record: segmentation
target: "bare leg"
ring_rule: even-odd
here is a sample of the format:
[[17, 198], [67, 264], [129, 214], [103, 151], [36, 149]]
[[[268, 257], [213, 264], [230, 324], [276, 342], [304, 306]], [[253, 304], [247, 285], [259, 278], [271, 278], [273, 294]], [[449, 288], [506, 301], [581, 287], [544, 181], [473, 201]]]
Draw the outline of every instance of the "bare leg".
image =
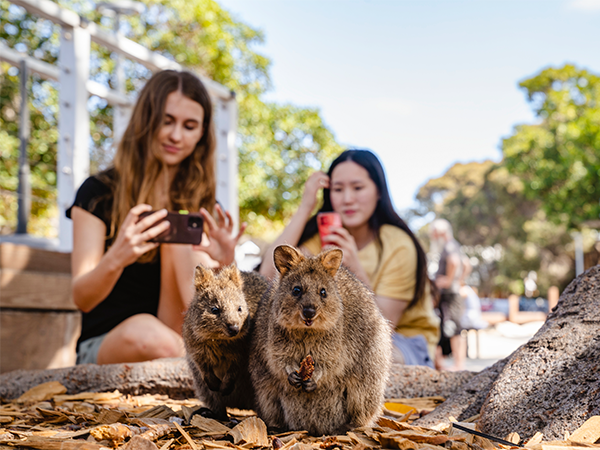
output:
[[443, 370], [444, 368], [444, 357], [442, 347], [438, 345], [436, 348], [434, 361], [434, 365], [437, 371], [438, 370]]
[[97, 359], [97, 364], [106, 364], [128, 362], [138, 362], [167, 357], [179, 357], [185, 355], [182, 337], [155, 317], [148, 314], [138, 314], [125, 320], [107, 334], [99, 349]]
[[447, 369], [456, 371], [460, 370], [464, 370], [464, 368], [466, 357], [466, 339], [460, 334], [450, 338], [450, 342], [451, 350], [454, 362], [453, 366]]

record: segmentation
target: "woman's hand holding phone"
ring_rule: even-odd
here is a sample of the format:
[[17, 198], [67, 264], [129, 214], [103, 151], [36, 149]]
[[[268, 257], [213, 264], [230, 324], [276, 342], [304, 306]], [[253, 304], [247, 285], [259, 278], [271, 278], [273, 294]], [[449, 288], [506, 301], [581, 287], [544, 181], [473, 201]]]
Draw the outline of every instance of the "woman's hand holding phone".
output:
[[329, 227], [328, 234], [321, 236], [322, 244], [322, 248], [334, 246], [343, 250], [343, 264], [349, 269], [356, 274], [363, 270], [358, 257], [358, 249], [355, 241], [352, 235], [346, 229], [341, 226], [337, 227]]
[[167, 210], [163, 209], [145, 217], [140, 220], [141, 213], [152, 211], [152, 206], [145, 204], [140, 204], [132, 208], [129, 212], [120, 228], [115, 240], [107, 252], [112, 260], [122, 268], [134, 263], [143, 254], [158, 247], [160, 243], [148, 242], [169, 228], [169, 222], [163, 220], [167, 215]]
[[208, 244], [204, 245], [202, 244], [193, 246], [194, 249], [206, 252], [210, 257], [222, 266], [229, 265], [235, 261], [235, 247], [241, 236], [245, 230], [247, 225], [246, 223], [242, 223], [239, 231], [237, 235], [233, 235], [233, 220], [229, 212], [225, 211], [217, 204], [215, 208], [217, 213], [217, 220], [204, 208], [200, 209], [200, 213], [203, 217], [207, 226]]

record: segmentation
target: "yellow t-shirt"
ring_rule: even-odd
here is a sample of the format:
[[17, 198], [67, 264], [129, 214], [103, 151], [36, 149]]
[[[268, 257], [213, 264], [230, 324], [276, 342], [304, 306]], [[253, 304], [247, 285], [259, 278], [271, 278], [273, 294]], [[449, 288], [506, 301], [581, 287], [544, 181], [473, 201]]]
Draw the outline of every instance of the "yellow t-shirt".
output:
[[[369, 279], [375, 294], [384, 297], [408, 301], [412, 301], [416, 282], [417, 254], [415, 246], [409, 235], [401, 229], [395, 226], [386, 224], [380, 228], [379, 234], [382, 245], [381, 250], [375, 240], [370, 243], [358, 252], [359, 260]], [[405, 310], [395, 329], [399, 333], [408, 337], [420, 334], [424, 336], [428, 344], [429, 351], [432, 356], [439, 341], [439, 319], [434, 311], [432, 298], [428, 286], [423, 299], [410, 309]], [[318, 233], [301, 245], [312, 254], [318, 254], [321, 250], [321, 243]], [[380, 249], [382, 254], [379, 258]]]

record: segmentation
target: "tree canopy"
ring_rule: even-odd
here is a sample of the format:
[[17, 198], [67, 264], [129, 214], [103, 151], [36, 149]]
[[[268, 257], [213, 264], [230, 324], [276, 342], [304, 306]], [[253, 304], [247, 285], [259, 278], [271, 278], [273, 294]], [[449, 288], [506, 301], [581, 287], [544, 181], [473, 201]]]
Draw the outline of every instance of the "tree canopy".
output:
[[530, 199], [539, 199], [542, 208], [552, 222], [566, 225], [570, 228], [578, 228], [587, 221], [599, 219], [600, 213], [600, 78], [586, 70], [567, 64], [560, 68], [548, 68], [520, 83], [539, 121], [535, 124], [525, 124], [517, 126], [513, 135], [503, 140], [502, 147], [504, 163], [509, 171], [523, 180], [525, 196]]
[[544, 294], [550, 285], [564, 286], [574, 275], [574, 246], [570, 232], [576, 229], [583, 230], [586, 250], [592, 249], [596, 236], [585, 224], [598, 218], [600, 211], [598, 186], [600, 181], [600, 77], [568, 64], [560, 68], [547, 68], [520, 83], [538, 119], [538, 123], [517, 125], [512, 135], [502, 140], [503, 159], [498, 164], [490, 161], [455, 164], [443, 176], [427, 181], [418, 192], [419, 207], [415, 213], [421, 216], [431, 212], [450, 220], [455, 230], [455, 235], [475, 264], [483, 293], [501, 295], [523, 292], [523, 279], [531, 270], [537, 273], [539, 290]]
[[[270, 87], [269, 69], [271, 61], [255, 49], [264, 41], [263, 33], [233, 17], [214, 0], [145, 0], [145, 13], [123, 18], [121, 29], [127, 37], [178, 62], [189, 69], [204, 74], [234, 91], [239, 105], [239, 171], [240, 219], [249, 222], [248, 234], [259, 235], [276, 232], [299, 203], [303, 184], [309, 173], [327, 163], [341, 150], [332, 133], [323, 122], [317, 109], [263, 102], [262, 96]], [[29, 96], [32, 126], [32, 137], [28, 150], [32, 165], [33, 209], [29, 233], [48, 235], [54, 231], [47, 220], [55, 213], [56, 198], [57, 84], [31, 76]], [[18, 69], [2, 62], [0, 100], [0, 174], [1, 212], [0, 233], [12, 232], [15, 224], [18, 147], [18, 128], [19, 96]], [[59, 49], [59, 27], [46, 20], [32, 16], [6, 0], [0, 0], [0, 42], [47, 62], [55, 64]], [[91, 97], [89, 103], [90, 115], [92, 171], [105, 167], [111, 161], [114, 144], [112, 137], [112, 108], [102, 99]], [[115, 58], [108, 50], [92, 42], [91, 78], [114, 88], [113, 70]], [[93, 9], [95, 3], [85, 0], [58, 0], [58, 4], [111, 31], [112, 20], [102, 16]], [[126, 60], [127, 91], [131, 93], [139, 90], [151, 74], [144, 66]]]
[[421, 187], [417, 195], [421, 208], [417, 213], [421, 215], [431, 212], [449, 221], [453, 227], [455, 237], [471, 261], [481, 295], [503, 297], [511, 293], [522, 294], [524, 290], [523, 280], [531, 270], [537, 272], [538, 291], [545, 294], [549, 286], [558, 285], [562, 288], [573, 277], [572, 240], [564, 225], [557, 225], [548, 221], [538, 201], [525, 198], [523, 184], [518, 177], [510, 173], [503, 165], [488, 161], [463, 164], [457, 163], [442, 176], [431, 180]]

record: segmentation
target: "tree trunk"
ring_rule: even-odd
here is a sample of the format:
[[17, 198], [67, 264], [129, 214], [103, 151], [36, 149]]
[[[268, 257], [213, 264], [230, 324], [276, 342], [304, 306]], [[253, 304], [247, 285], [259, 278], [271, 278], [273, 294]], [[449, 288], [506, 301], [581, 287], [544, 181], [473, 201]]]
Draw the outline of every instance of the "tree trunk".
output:
[[193, 398], [194, 394], [191, 376], [185, 358], [175, 358], [173, 359], [164, 359], [141, 363], [101, 365], [87, 364], [58, 369], [38, 370], [17, 370], [0, 375], [0, 398], [4, 401], [16, 398], [29, 389], [39, 384], [50, 381], [58, 381], [66, 387], [68, 395], [83, 392], [102, 392], [118, 390], [124, 394], [140, 395], [147, 393], [168, 395], [172, 399]]
[[592, 416], [600, 414], [600, 266], [595, 266], [574, 280], [566, 289], [544, 325], [532, 339], [508, 357], [504, 368], [492, 386], [482, 409], [479, 425], [484, 432], [503, 437], [510, 432], [516, 432], [524, 439], [530, 438], [537, 431], [543, 432], [545, 439], [564, 439], [565, 432], [572, 432]]
[[[101, 392], [117, 390], [124, 394], [138, 395], [147, 393], [168, 395], [172, 399], [195, 398], [191, 374], [184, 358], [173, 358], [140, 363], [105, 365], [87, 364], [59, 369], [43, 370], [17, 370], [0, 375], [0, 398], [4, 401], [15, 399], [32, 387], [48, 381], [60, 381], [67, 389], [67, 394], [73, 394], [84, 392]], [[426, 367], [394, 365], [386, 391], [386, 398], [398, 398], [436, 396], [448, 397], [475, 374], [471, 372], [439, 372]]]
[[415, 425], [430, 427], [439, 423], [449, 423], [450, 415], [460, 421], [465, 420], [479, 413], [482, 406], [493, 384], [505, 366], [507, 357], [490, 366], [471, 378], [443, 403], [439, 406], [431, 413], [414, 422]]

